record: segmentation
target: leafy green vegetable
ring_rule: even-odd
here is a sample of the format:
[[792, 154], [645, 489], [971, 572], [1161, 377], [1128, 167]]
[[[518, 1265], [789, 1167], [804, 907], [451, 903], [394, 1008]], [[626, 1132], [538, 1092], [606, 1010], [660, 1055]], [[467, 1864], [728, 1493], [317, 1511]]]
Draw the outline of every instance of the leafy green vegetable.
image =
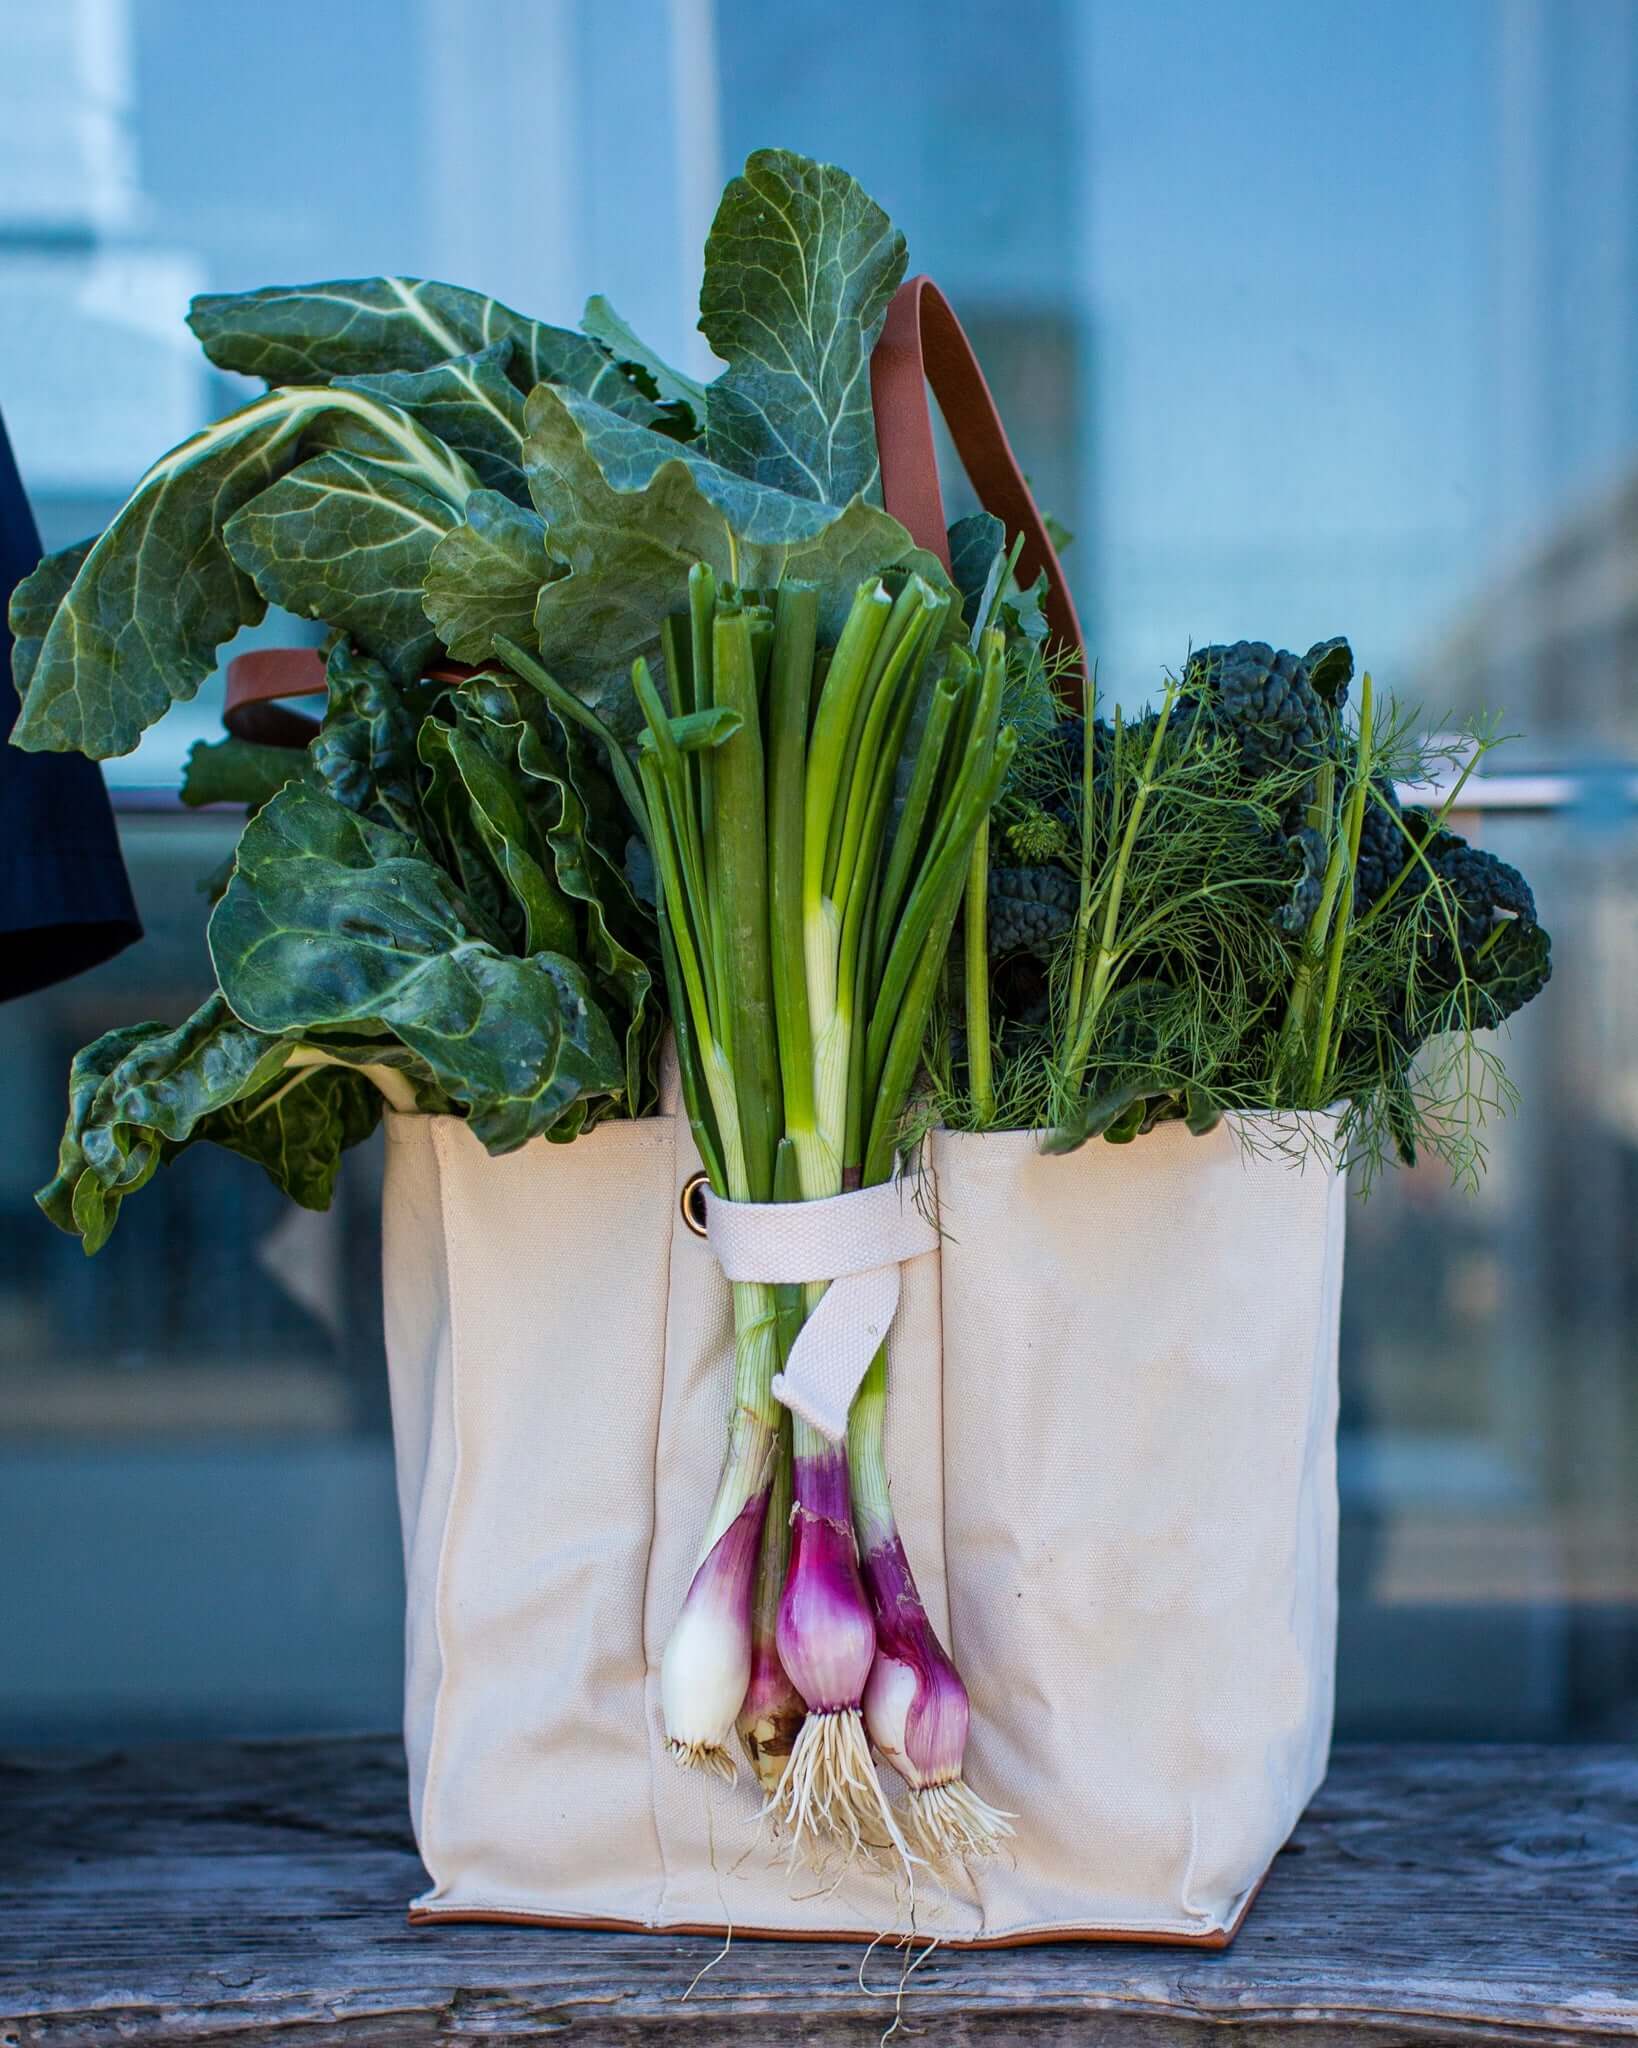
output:
[[813, 582], [820, 588], [820, 631], [834, 636], [844, 622], [852, 589], [865, 577], [896, 569], [918, 573], [938, 590], [951, 589], [942, 565], [885, 513], [857, 498], [813, 533], [791, 543], [752, 540], [737, 530], [702, 488], [691, 462], [672, 451], [639, 488], [617, 489], [603, 473], [570, 400], [544, 386], [531, 395], [527, 408], [526, 464], [536, 504], [546, 521], [551, 549], [567, 563], [571, 573], [540, 590], [534, 630], [545, 666], [620, 732], [629, 734], [637, 723], [628, 683], [633, 660], [658, 658], [661, 623], [693, 563], [705, 562], [720, 580], [749, 588], [775, 588], [783, 579]]
[[879, 470], [868, 374], [869, 357], [906, 264], [906, 242], [885, 215], [844, 171], [780, 150], [761, 150], [726, 188], [707, 241], [700, 327], [728, 368], [706, 393], [706, 444], [712, 459], [764, 485], [832, 505], [879, 496]]
[[615, 1094], [625, 1079], [619, 1049], [577, 963], [547, 950], [523, 960], [506, 954], [478, 931], [471, 909], [411, 837], [357, 816], [323, 792], [289, 784], [245, 828], [233, 879], [210, 919], [210, 945], [219, 983], [236, 1016], [272, 1035], [361, 1024], [396, 1038], [418, 1055], [490, 1150], [509, 1150], [547, 1129], [581, 1096]]
[[465, 791], [474, 827], [497, 871], [501, 874], [523, 918], [522, 950], [529, 954], [572, 950], [576, 944], [575, 924], [568, 905], [536, 855], [533, 830], [514, 777], [502, 765], [512, 748], [503, 737], [493, 753], [479, 735], [483, 724], [451, 725], [428, 719], [422, 726], [420, 740], [423, 760], [443, 751]]
[[[1550, 947], [1524, 877], [1420, 811], [1400, 811], [1393, 784], [1433, 780], [1443, 752], [1363, 681], [1357, 720], [1344, 718], [1353, 659], [1346, 641], [1325, 641], [1302, 657], [1258, 642], [1202, 649], [1158, 709], [1132, 721], [1034, 715], [999, 821], [1010, 861], [989, 873], [989, 985], [936, 1032], [933, 1059], [939, 1114], [958, 1125], [1050, 1128], [1047, 1150], [1069, 1151], [1097, 1136], [1122, 1143], [1175, 1118], [1206, 1131], [1226, 1112], [1288, 1112], [1300, 1119], [1342, 1105], [1335, 1144], [1307, 1122], [1285, 1128], [1280, 1144], [1320, 1143], [1372, 1173], [1391, 1147], [1407, 1159], [1426, 1148], [1470, 1184], [1483, 1164], [1483, 1123], [1511, 1097], [1498, 1057], [1475, 1037], [1541, 991], [1550, 971]], [[996, 1105], [979, 1105], [967, 1037], [984, 998], [999, 1024]], [[1494, 742], [1473, 734], [1474, 758]]]
[[196, 741], [186, 759], [179, 793], [182, 803], [191, 807], [228, 802], [258, 807], [307, 767], [305, 754], [289, 748], [265, 745], [230, 736], [214, 742]]
[[27, 695], [44, 639], [70, 587], [96, 542], [92, 538], [43, 558], [34, 570], [16, 586], [9, 603], [9, 626], [13, 641], [13, 679], [20, 699]]
[[542, 449], [549, 449], [567, 429], [543, 424], [542, 409], [555, 404], [571, 419], [609, 486], [629, 493], [647, 487], [662, 464], [681, 462], [703, 495], [741, 539], [778, 546], [810, 539], [839, 516], [840, 507], [792, 495], [748, 479], [642, 425], [630, 421], [570, 391], [546, 391], [531, 416], [531, 430], [526, 459], [533, 479], [542, 466]]
[[424, 608], [452, 658], [476, 666], [492, 657], [496, 634], [527, 644], [534, 639], [534, 612], [542, 587], [563, 568], [547, 559], [545, 522], [535, 511], [514, 505], [497, 491], [478, 490], [467, 499], [464, 521], [445, 535], [433, 549], [425, 575]]
[[358, 455], [329, 452], [312, 458], [260, 493], [225, 523], [221, 534], [228, 553], [265, 599], [301, 616], [323, 619], [344, 630], [403, 682], [417, 677], [439, 644], [423, 606], [423, 591], [435, 546], [459, 521], [459, 513], [443, 496], [383, 464]]
[[398, 277], [378, 277], [196, 297], [187, 320], [210, 360], [223, 369], [264, 378], [271, 385], [424, 370], [488, 350], [504, 340], [512, 345], [506, 367], [521, 393], [544, 381], [569, 384], [610, 404], [631, 404], [639, 414], [650, 409], [607, 354], [587, 337], [521, 316], [492, 298], [442, 283]]
[[469, 463], [480, 483], [522, 503], [528, 499], [522, 467], [523, 395], [506, 373], [515, 351], [513, 341], [505, 339], [488, 348], [420, 371], [403, 370], [333, 379], [333, 388], [360, 391], [400, 407]]
[[981, 605], [993, 564], [1006, 550], [1006, 535], [1002, 522], [993, 515], [980, 511], [956, 521], [948, 530], [952, 577], [961, 597], [963, 619], [970, 629], [978, 622]]
[[[32, 660], [12, 743], [31, 750], [77, 750], [99, 757], [126, 752], [171, 702], [191, 698], [214, 666], [216, 649], [241, 627], [261, 620], [267, 601], [227, 549], [222, 531], [234, 513], [296, 465], [312, 445], [342, 447], [371, 458], [460, 508], [475, 482], [468, 467], [401, 410], [361, 393], [300, 389], [271, 393], [190, 438], [152, 467], [112, 524], [85, 555]], [[33, 615], [37, 594], [29, 592], [24, 610]]]
[[380, 1117], [382, 1095], [366, 1075], [328, 1062], [287, 1071], [298, 1050], [293, 1042], [254, 1031], [234, 1017], [220, 994], [213, 994], [195, 1014], [173, 1030], [151, 1022], [109, 1032], [77, 1055], [70, 1074], [70, 1113], [55, 1178], [37, 1199], [51, 1220], [82, 1239], [87, 1253], [96, 1252], [112, 1232], [122, 1200], [190, 1144], [209, 1139], [259, 1163], [286, 1194], [310, 1209], [327, 1207], [341, 1152], [368, 1135]]
[[360, 656], [342, 639], [332, 648], [326, 664], [327, 706], [323, 723], [308, 749], [313, 775], [344, 807], [415, 836], [422, 828], [420, 793], [417, 786], [416, 721], [381, 663]]
[[604, 296], [594, 295], [587, 302], [581, 321], [582, 330], [603, 347], [639, 386], [650, 386], [646, 394], [662, 404], [686, 410], [689, 426], [696, 432], [705, 415], [706, 387], [668, 364], [640, 339]]

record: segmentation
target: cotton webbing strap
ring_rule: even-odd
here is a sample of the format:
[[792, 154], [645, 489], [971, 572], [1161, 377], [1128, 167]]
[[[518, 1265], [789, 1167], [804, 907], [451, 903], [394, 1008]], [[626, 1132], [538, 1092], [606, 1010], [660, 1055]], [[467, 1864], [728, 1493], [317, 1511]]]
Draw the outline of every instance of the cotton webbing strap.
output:
[[732, 1202], [707, 1194], [707, 1237], [727, 1279], [773, 1285], [830, 1282], [826, 1292], [806, 1320], [773, 1387], [779, 1400], [832, 1440], [844, 1438], [853, 1397], [876, 1351], [886, 1339], [900, 1299], [900, 1262], [937, 1249], [938, 1230], [916, 1207], [913, 1190], [902, 1178], [879, 1186], [812, 1201], [766, 1204]]

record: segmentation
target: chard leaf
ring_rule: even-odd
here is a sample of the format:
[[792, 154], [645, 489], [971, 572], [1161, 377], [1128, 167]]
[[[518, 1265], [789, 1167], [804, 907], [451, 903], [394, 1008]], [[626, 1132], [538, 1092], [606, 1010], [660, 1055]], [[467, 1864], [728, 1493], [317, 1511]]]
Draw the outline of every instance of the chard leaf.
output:
[[455, 660], [476, 666], [491, 658], [496, 634], [527, 644], [532, 641], [535, 608], [542, 586], [561, 569], [546, 557], [546, 525], [537, 512], [518, 506], [496, 491], [478, 490], [467, 499], [464, 522], [451, 530], [434, 547], [426, 573], [423, 606], [447, 649]]
[[297, 388], [273, 392], [191, 437], [150, 469], [115, 520], [84, 557], [38, 648], [12, 739], [26, 750], [77, 750], [98, 758], [125, 753], [172, 702], [190, 699], [215, 666], [216, 650], [243, 626], [260, 621], [266, 601], [223, 544], [223, 529], [234, 514], [287, 472], [314, 446], [344, 446], [382, 463], [459, 507], [475, 482], [465, 464], [402, 411], [362, 393]]
[[401, 681], [413, 681], [439, 646], [423, 607], [423, 587], [435, 544], [460, 521], [448, 500], [385, 464], [358, 455], [327, 452], [310, 459], [259, 494], [224, 524], [221, 537], [230, 556], [266, 599], [300, 616], [323, 620], [342, 629]]
[[491, 347], [420, 371], [404, 370], [334, 379], [334, 387], [360, 391], [399, 406], [469, 463], [480, 483], [520, 502], [528, 502], [522, 464], [524, 396], [506, 373], [514, 343], [505, 338]]
[[113, 1230], [121, 1202], [188, 1145], [206, 1138], [257, 1162], [283, 1191], [308, 1208], [328, 1207], [341, 1151], [368, 1135], [379, 1119], [382, 1097], [366, 1076], [327, 1065], [286, 1072], [296, 1045], [245, 1027], [217, 993], [179, 1027], [148, 1023], [111, 1032], [78, 1054], [70, 1070], [70, 1110], [55, 1179], [35, 1198], [53, 1223], [82, 1239], [87, 1254], [99, 1250]]
[[182, 804], [192, 807], [227, 802], [259, 807], [290, 780], [307, 770], [307, 756], [300, 749], [260, 744], [230, 735], [214, 742], [198, 741], [191, 747], [185, 763], [179, 791]]
[[20, 700], [27, 694], [43, 642], [63, 600], [95, 542], [93, 538], [43, 558], [34, 570], [15, 587], [9, 602], [9, 627], [13, 642], [12, 667], [14, 683]]
[[634, 390], [608, 355], [586, 336], [529, 319], [491, 298], [443, 283], [397, 276], [265, 288], [244, 294], [199, 296], [192, 303], [187, 320], [210, 360], [222, 368], [281, 384], [424, 370], [510, 341], [509, 374], [522, 392], [542, 382], [565, 383], [646, 418], [656, 411]]
[[814, 533], [789, 545], [737, 536], [722, 511], [707, 498], [685, 453], [672, 453], [639, 489], [617, 490], [604, 475], [565, 396], [544, 386], [528, 402], [526, 460], [532, 493], [547, 523], [550, 547], [571, 572], [541, 589], [535, 613], [536, 635], [545, 667], [623, 737], [631, 737], [640, 721], [631, 697], [630, 670], [638, 655], [660, 664], [660, 626], [696, 561], [708, 562], [720, 579], [748, 588], [773, 588], [785, 577], [814, 582], [821, 588], [820, 632], [839, 634], [858, 582], [889, 569], [915, 570], [941, 591], [953, 590], [942, 565], [885, 512], [856, 499]]
[[588, 300], [581, 321], [582, 330], [605, 349], [629, 373], [634, 371], [652, 387], [646, 394], [660, 402], [686, 408], [694, 432], [705, 420], [706, 388], [700, 381], [674, 369], [647, 346], [603, 296], [595, 295]]
[[759, 482], [832, 505], [879, 496], [879, 469], [868, 372], [870, 354], [906, 264], [905, 240], [856, 182], [841, 170], [778, 149], [755, 152], [724, 194], [706, 244], [700, 327], [729, 368], [708, 390], [706, 413], [706, 450], [717, 461]]
[[475, 932], [472, 917], [446, 878], [409, 836], [364, 820], [321, 792], [293, 783], [272, 800], [245, 828], [232, 881], [210, 920], [210, 947], [224, 993], [239, 1018], [272, 1035], [361, 1025], [395, 1036], [426, 1062], [435, 1080], [468, 1115], [476, 1135], [492, 1151], [508, 1151], [549, 1128], [579, 1099], [617, 1094], [625, 1082], [619, 1047], [577, 964], [549, 951], [522, 960], [503, 953]]

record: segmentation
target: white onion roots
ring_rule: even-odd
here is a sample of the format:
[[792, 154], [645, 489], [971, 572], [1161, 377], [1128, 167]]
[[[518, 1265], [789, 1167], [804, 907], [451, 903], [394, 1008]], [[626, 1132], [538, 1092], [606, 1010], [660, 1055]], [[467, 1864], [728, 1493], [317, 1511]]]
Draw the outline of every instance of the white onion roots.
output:
[[731, 1785], [737, 1783], [738, 1773], [736, 1764], [729, 1750], [722, 1743], [702, 1741], [687, 1742], [671, 1737], [666, 1744], [672, 1758], [681, 1768], [702, 1771], [716, 1776]]
[[1013, 1815], [993, 1807], [975, 1794], [962, 1778], [958, 1777], [942, 1784], [910, 1789], [903, 1813], [905, 1834], [913, 1846], [935, 1869], [958, 1863], [981, 1862], [996, 1856], [1004, 1839], [1014, 1836]]
[[763, 1808], [773, 1832], [787, 1842], [790, 1860], [802, 1859], [817, 1870], [829, 1870], [839, 1854], [844, 1871], [860, 1859], [874, 1860], [889, 1850], [906, 1871], [917, 1860], [905, 1840], [877, 1776], [860, 1712], [855, 1707], [807, 1714], [780, 1783]]

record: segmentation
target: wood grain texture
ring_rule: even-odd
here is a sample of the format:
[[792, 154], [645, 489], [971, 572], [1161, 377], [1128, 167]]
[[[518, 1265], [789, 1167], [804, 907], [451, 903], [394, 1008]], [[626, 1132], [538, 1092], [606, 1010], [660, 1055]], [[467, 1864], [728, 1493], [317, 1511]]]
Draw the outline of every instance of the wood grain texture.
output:
[[[407, 1928], [402, 1908], [423, 1881], [404, 1817], [404, 1767], [395, 1741], [367, 1739], [0, 1757], [0, 2048], [109, 2048], [110, 2043], [372, 2048], [431, 2042], [449, 2048], [532, 2041], [624, 2048], [660, 2041], [826, 2048], [877, 2041], [892, 2019], [901, 1959], [880, 1949], [863, 1964], [857, 1947], [738, 1942], [684, 2000], [690, 1982], [721, 1946], [708, 1939], [485, 1927]], [[1549, 2045], [1638, 2040], [1638, 1759], [1621, 1750], [1345, 1748], [1231, 1952], [1066, 1945], [929, 1956], [909, 1982], [899, 2041], [1144, 2048], [1212, 2042], [1231, 2048], [1500, 2041]]]

